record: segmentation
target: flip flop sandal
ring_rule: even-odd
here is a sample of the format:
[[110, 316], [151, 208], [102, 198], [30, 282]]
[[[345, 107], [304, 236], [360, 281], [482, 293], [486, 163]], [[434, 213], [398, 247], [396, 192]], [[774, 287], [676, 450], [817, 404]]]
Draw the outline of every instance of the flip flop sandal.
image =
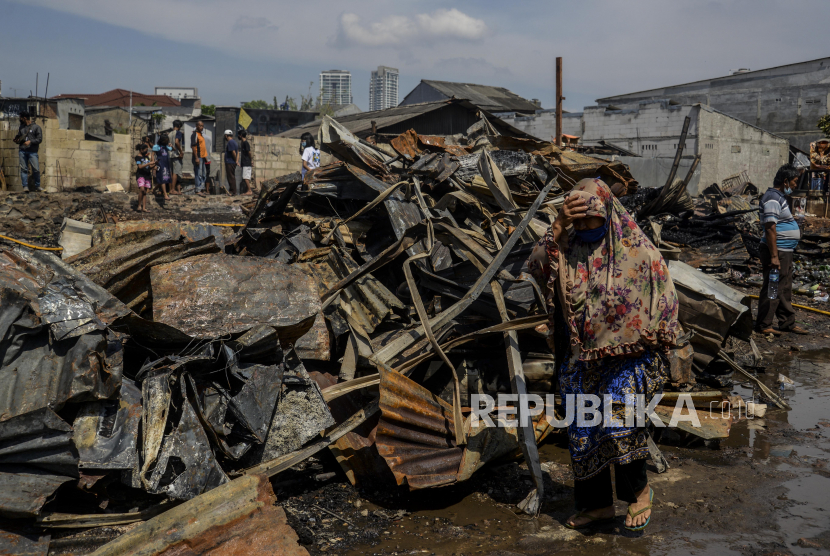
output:
[[579, 510], [576, 514], [576, 518], [586, 518], [590, 521], [580, 525], [571, 525], [566, 521], [563, 525], [567, 528], [575, 530], [584, 529], [611, 522], [615, 520], [617, 516], [605, 518], [597, 518]]
[[[648, 510], [652, 509], [652, 505], [654, 494], [653, 489], [650, 488], [650, 501], [647, 507], [640, 510], [633, 514], [630, 505], [628, 509], [628, 513], [631, 517], [633, 519]], [[650, 522], [651, 514], [645, 523], [639, 526], [633, 527], [625, 526], [625, 529], [636, 532], [644, 530], [648, 526]]]

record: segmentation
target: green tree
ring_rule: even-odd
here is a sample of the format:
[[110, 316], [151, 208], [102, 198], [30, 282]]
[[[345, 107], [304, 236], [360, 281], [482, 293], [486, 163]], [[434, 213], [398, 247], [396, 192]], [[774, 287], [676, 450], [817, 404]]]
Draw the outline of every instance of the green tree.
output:
[[242, 103], [242, 108], [249, 109], [271, 109], [271, 105], [269, 105], [266, 101], [262, 100], [254, 100], [250, 101]]
[[313, 85], [313, 81], [309, 83], [308, 95], [301, 95], [300, 110], [303, 111], [309, 111], [313, 109], [314, 105], [314, 99], [311, 92], [311, 89]]
[[817, 127], [824, 133], [826, 137], [830, 137], [830, 115], [825, 115], [818, 120]]
[[298, 109], [297, 104], [294, 98], [292, 97], [286, 96], [285, 102], [288, 106], [288, 110], [296, 110]]
[[209, 104], [211, 105], [202, 105], [201, 111], [202, 115], [215, 116], [215, 110], [216, 106], [213, 104]]

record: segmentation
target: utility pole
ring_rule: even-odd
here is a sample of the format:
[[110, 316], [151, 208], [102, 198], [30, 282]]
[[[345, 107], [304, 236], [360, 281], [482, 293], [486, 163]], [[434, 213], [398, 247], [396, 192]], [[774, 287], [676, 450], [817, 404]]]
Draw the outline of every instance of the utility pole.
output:
[[132, 91], [130, 90], [129, 110], [129, 127], [131, 130], [132, 120]]
[[555, 140], [556, 147], [562, 147], [562, 102], [564, 98], [562, 95], [562, 57], [556, 57], [556, 120], [555, 131], [556, 135]]

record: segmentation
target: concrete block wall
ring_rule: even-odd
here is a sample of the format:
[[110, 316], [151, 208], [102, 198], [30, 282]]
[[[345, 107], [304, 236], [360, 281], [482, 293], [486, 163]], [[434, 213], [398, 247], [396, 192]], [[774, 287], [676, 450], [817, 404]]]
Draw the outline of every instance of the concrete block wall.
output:
[[[618, 110], [607, 110], [605, 106], [586, 107], [583, 113], [563, 114], [562, 128], [563, 134], [579, 136], [582, 144], [597, 144], [602, 139], [637, 153], [644, 157], [673, 157], [685, 117], [691, 113], [693, 106], [671, 106], [666, 102], [657, 101], [640, 104], [636, 109]], [[542, 110], [531, 116], [517, 116], [513, 114], [503, 118], [507, 123], [540, 139], [550, 141], [554, 140], [556, 123], [555, 110]], [[686, 142], [686, 149], [693, 149], [697, 133], [696, 118], [693, 117]]]
[[[295, 138], [256, 136], [249, 135], [248, 140], [252, 142], [254, 157], [254, 171], [257, 187], [264, 181], [295, 172], [301, 171], [302, 165], [302, 160], [299, 152], [300, 140]], [[335, 159], [330, 155], [321, 151], [321, 165], [331, 164]]]
[[[115, 134], [113, 142], [88, 141], [84, 140], [84, 131], [59, 129], [58, 119], [47, 119], [39, 123], [43, 130], [44, 139], [39, 148], [39, 164], [41, 175], [41, 185], [42, 189], [53, 188], [57, 190], [72, 190], [78, 187], [102, 185], [110, 183], [121, 183], [125, 188], [129, 187], [133, 171], [132, 146], [128, 135]], [[18, 147], [12, 140], [17, 132], [17, 127], [6, 130], [0, 129], [0, 157], [7, 183], [11, 190], [22, 190], [22, 184], [20, 179]]]
[[763, 191], [769, 188], [779, 167], [789, 160], [789, 142], [784, 138], [777, 136], [755, 127], [747, 125], [726, 115], [701, 108], [699, 119], [700, 135], [699, 140], [700, 148], [699, 152], [702, 156], [700, 185], [702, 189], [713, 183], [721, 183], [725, 179], [741, 172], [746, 171], [750, 181]]

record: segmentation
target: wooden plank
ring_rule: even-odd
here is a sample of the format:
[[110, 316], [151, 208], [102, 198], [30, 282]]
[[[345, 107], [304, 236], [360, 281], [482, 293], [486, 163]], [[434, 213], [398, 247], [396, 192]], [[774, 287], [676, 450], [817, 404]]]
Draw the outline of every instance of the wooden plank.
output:
[[[727, 412], [728, 418], [723, 418], [720, 411], [710, 413], [707, 411], [696, 411], [700, 423], [700, 427], [695, 427], [690, 421], [678, 421], [676, 428], [707, 440], [728, 438], [732, 423], [732, 417], [731, 412]], [[655, 413], [668, 427], [674, 412], [674, 407], [668, 407], [659, 405], [655, 407]], [[684, 406], [680, 415], [689, 415], [689, 410]]]

